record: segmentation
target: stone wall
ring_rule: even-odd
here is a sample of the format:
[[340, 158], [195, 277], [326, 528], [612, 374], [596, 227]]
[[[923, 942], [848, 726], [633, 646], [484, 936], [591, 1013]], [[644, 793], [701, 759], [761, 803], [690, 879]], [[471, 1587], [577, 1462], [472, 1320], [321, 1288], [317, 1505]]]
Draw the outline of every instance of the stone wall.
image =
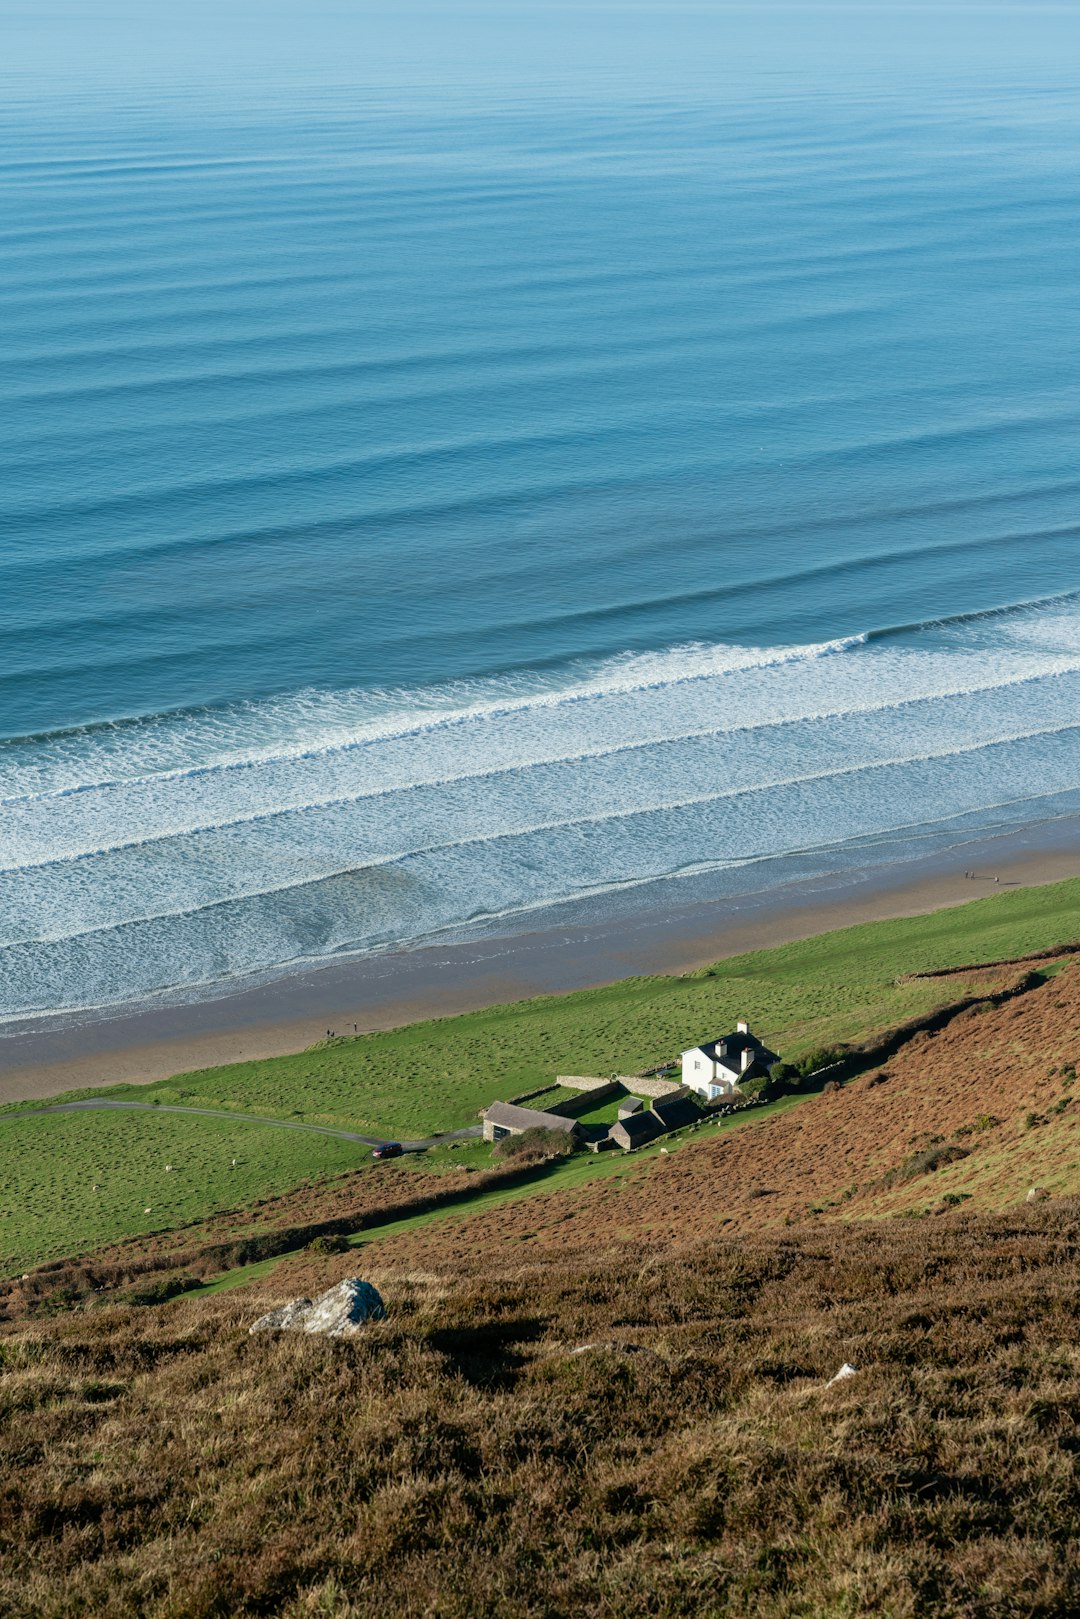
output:
[[547, 1111], [560, 1116], [574, 1118], [593, 1107], [606, 1101], [625, 1094], [626, 1081], [608, 1081], [599, 1083], [584, 1090], [577, 1098], [552, 1105]]
[[584, 1076], [571, 1076], [559, 1075], [555, 1083], [566, 1088], [592, 1091], [614, 1084], [619, 1084], [632, 1094], [650, 1098], [668, 1095], [681, 1088], [681, 1082], [640, 1076], [616, 1076], [615, 1080]]
[[682, 1088], [681, 1081], [666, 1080], [654, 1077], [650, 1078], [642, 1077], [624, 1081], [634, 1094], [644, 1097], [656, 1098], [671, 1094]]

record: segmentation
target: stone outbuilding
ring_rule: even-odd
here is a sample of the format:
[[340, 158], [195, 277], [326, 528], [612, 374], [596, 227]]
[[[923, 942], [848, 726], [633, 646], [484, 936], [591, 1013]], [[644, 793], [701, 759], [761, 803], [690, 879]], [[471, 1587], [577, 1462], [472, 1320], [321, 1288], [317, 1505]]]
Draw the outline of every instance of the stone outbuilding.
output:
[[643, 1110], [620, 1120], [610, 1129], [608, 1139], [623, 1150], [628, 1151], [649, 1143], [665, 1133], [665, 1127], [651, 1111]]
[[581, 1139], [582, 1127], [576, 1120], [554, 1113], [546, 1112], [506, 1102], [497, 1101], [490, 1104], [483, 1112], [483, 1134], [485, 1141], [494, 1142], [535, 1129], [561, 1133], [575, 1139]]

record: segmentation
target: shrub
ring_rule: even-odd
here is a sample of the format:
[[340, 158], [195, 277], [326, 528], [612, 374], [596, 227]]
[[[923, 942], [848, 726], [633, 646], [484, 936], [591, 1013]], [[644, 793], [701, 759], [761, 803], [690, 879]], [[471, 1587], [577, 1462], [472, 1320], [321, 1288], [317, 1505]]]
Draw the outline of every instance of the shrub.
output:
[[886, 1185], [905, 1182], [927, 1173], [933, 1173], [943, 1166], [969, 1156], [968, 1150], [953, 1144], [942, 1143], [924, 1148], [908, 1157], [899, 1167], [889, 1172], [882, 1178]]
[[562, 1132], [538, 1127], [527, 1130], [518, 1135], [506, 1137], [494, 1146], [494, 1157], [519, 1163], [542, 1162], [550, 1159], [571, 1156], [579, 1145], [574, 1138]]
[[838, 1044], [815, 1049], [800, 1060], [797, 1066], [800, 1076], [804, 1078], [824, 1068], [831, 1066], [840, 1061], [850, 1054], [850, 1046]]
[[772, 1065], [769, 1071], [769, 1077], [774, 1083], [787, 1089], [796, 1089], [801, 1076], [799, 1068], [793, 1064], [785, 1061], [778, 1061]]
[[740, 1082], [737, 1087], [740, 1094], [748, 1099], [770, 1102], [798, 1090], [801, 1078], [800, 1071], [795, 1065], [781, 1061], [772, 1065], [767, 1075], [759, 1074]]
[[769, 1077], [764, 1075], [756, 1075], [739, 1083], [737, 1088], [742, 1096], [753, 1099], [761, 1098], [767, 1099], [766, 1094], [772, 1085]]
[[995, 1115], [985, 1113], [978, 1116], [974, 1122], [962, 1125], [956, 1128], [953, 1133], [955, 1137], [965, 1137], [999, 1126], [1003, 1121]]
[[117, 1296], [120, 1301], [142, 1306], [148, 1306], [164, 1303], [182, 1294], [197, 1290], [202, 1286], [201, 1281], [191, 1276], [166, 1276], [147, 1285]]
[[307, 1251], [314, 1254], [323, 1255], [331, 1255], [349, 1251], [350, 1243], [346, 1237], [338, 1235], [318, 1235], [307, 1246]]

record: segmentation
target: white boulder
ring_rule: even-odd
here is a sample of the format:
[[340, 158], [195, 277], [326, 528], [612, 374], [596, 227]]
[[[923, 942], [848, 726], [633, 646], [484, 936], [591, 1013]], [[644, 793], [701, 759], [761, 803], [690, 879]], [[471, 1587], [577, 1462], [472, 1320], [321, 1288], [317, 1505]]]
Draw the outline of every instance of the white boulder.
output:
[[269, 1312], [257, 1320], [249, 1329], [250, 1334], [266, 1331], [300, 1330], [307, 1315], [312, 1308], [312, 1300], [305, 1298], [298, 1298]]
[[269, 1312], [254, 1323], [248, 1331], [253, 1334], [262, 1331], [295, 1331], [331, 1337], [342, 1337], [357, 1334], [368, 1322], [385, 1318], [386, 1310], [380, 1295], [372, 1285], [357, 1278], [349, 1278], [336, 1285], [314, 1301], [304, 1298], [296, 1299]]

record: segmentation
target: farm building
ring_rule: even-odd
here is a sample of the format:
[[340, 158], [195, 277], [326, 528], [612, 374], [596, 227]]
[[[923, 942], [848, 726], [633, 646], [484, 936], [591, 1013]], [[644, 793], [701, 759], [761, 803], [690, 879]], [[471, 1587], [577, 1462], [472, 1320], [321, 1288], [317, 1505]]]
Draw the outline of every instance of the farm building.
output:
[[652, 1099], [651, 1111], [666, 1132], [698, 1121], [703, 1116], [701, 1108], [694, 1094], [684, 1087], [667, 1095]]
[[483, 1134], [486, 1141], [497, 1141], [535, 1129], [559, 1132], [575, 1138], [580, 1138], [583, 1128], [573, 1119], [555, 1113], [545, 1112], [514, 1104], [498, 1101], [490, 1104], [483, 1112]]
[[619, 1120], [608, 1132], [608, 1139], [623, 1150], [628, 1151], [646, 1144], [665, 1133], [665, 1127], [652, 1111], [641, 1111]]
[[746, 1021], [740, 1020], [734, 1033], [687, 1050], [682, 1055], [682, 1073], [683, 1085], [710, 1100], [731, 1094], [737, 1085], [750, 1078], [767, 1075], [772, 1065], [779, 1061], [778, 1055], [752, 1034]]

